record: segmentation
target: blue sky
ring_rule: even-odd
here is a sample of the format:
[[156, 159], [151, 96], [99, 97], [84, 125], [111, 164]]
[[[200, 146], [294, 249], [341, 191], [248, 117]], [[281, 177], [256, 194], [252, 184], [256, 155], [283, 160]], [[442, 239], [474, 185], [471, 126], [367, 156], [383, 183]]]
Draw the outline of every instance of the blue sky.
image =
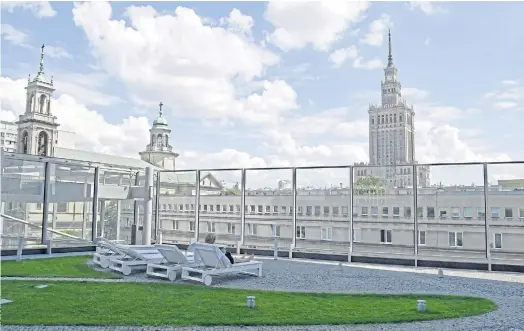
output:
[[[417, 155], [422, 162], [524, 159], [521, 130], [524, 120], [524, 4], [517, 2], [464, 2], [435, 3], [375, 2], [358, 12], [348, 7], [323, 9], [321, 4], [298, 3], [292, 8], [260, 2], [111, 2], [111, 17], [103, 5], [54, 2], [49, 5], [2, 5], [2, 80], [13, 89], [21, 87], [19, 80], [38, 71], [39, 47], [43, 42], [56, 52], [45, 56], [46, 75], [54, 75], [58, 115], [64, 129], [76, 131], [78, 148], [88, 148], [134, 156], [146, 146], [136, 137], [147, 137], [147, 128], [156, 116], [158, 102], [163, 100], [172, 132], [171, 142], [185, 166], [225, 165], [232, 162], [241, 166], [291, 164], [346, 164], [367, 160], [367, 104], [379, 102], [380, 81], [383, 77], [382, 65], [357, 68], [354, 60], [361, 56], [361, 63], [373, 60], [387, 61], [387, 27], [392, 28], [393, 54], [407, 101], [414, 104], [417, 115]], [[247, 96], [262, 93], [264, 82], [284, 82], [272, 90], [274, 94], [249, 105], [243, 103]], [[330, 57], [336, 50], [354, 47], [358, 51], [337, 67]], [[207, 33], [232, 34], [238, 39], [223, 39], [231, 44], [211, 45], [216, 38], [205, 39]], [[183, 19], [177, 7], [191, 8], [201, 18], [199, 24]], [[87, 120], [96, 121], [88, 125], [96, 129], [106, 125], [106, 133], [81, 132]], [[2, 108], [3, 113], [23, 111], [10, 95], [11, 106]], [[236, 7], [242, 18], [232, 23], [225, 20]], [[107, 32], [119, 20], [129, 29]], [[275, 38], [275, 29], [283, 30], [288, 44]], [[195, 53], [177, 51], [182, 45], [195, 48]], [[368, 43], [362, 41], [374, 26], [376, 30]], [[157, 14], [149, 16], [143, 6], [152, 6]], [[130, 6], [143, 7], [132, 14], [125, 14]], [[253, 24], [246, 29], [246, 16], [251, 16]], [[168, 22], [171, 16], [179, 17], [178, 23]], [[191, 66], [179, 65], [177, 61], [189, 61]], [[312, 37], [308, 30], [324, 32]], [[203, 78], [208, 71], [211, 77], [207, 83]], [[199, 28], [211, 25], [213, 32]], [[257, 49], [244, 54], [247, 46]], [[259, 57], [266, 51], [267, 60]], [[194, 87], [189, 83], [196, 76]], [[185, 77], [181, 83], [176, 77]]]

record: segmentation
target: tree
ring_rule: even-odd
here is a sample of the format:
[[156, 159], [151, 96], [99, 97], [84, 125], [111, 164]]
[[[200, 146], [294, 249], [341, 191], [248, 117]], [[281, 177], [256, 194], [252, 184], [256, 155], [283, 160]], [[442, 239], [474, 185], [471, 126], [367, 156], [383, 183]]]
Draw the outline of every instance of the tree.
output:
[[385, 193], [385, 188], [378, 177], [374, 176], [366, 176], [364, 177], [360, 177], [356, 182], [353, 187], [353, 191], [355, 195], [380, 195]]
[[241, 191], [237, 188], [227, 188], [229, 189], [225, 189], [224, 192], [225, 195], [233, 195], [237, 196], [241, 194]]

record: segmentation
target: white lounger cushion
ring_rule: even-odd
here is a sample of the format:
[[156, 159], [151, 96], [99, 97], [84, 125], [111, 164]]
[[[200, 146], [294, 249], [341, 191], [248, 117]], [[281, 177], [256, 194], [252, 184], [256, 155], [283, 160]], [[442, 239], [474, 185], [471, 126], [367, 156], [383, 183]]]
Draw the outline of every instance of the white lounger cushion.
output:
[[177, 272], [181, 271], [183, 266], [194, 266], [193, 253], [182, 252], [176, 245], [157, 244], [156, 247], [163, 257], [163, 259], [160, 263], [154, 262], [149, 262], [147, 265], [146, 274], [150, 276], [162, 277], [174, 281], [177, 276]]
[[[238, 273], [257, 276], [258, 277], [262, 277], [262, 267], [263, 263], [260, 261], [253, 261], [231, 264], [229, 260], [221, 250], [216, 245], [201, 243], [194, 243], [189, 246], [188, 249], [193, 251], [195, 256], [195, 261], [199, 263], [199, 267], [182, 267], [182, 279], [187, 280], [191, 280], [203, 283], [208, 286], [212, 284], [212, 276], [224, 274], [236, 274]], [[199, 274], [199, 277], [190, 276], [190, 272]]]

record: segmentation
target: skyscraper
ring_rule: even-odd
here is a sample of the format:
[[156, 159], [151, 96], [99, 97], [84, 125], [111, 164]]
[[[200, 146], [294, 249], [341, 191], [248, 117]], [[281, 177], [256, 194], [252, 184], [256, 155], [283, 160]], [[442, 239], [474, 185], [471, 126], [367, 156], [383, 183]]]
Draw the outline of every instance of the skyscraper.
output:
[[[381, 105], [370, 105], [368, 110], [369, 120], [369, 166], [379, 166], [357, 170], [357, 177], [364, 176], [376, 176], [382, 179], [388, 186], [413, 186], [413, 168], [410, 164], [417, 163], [415, 157], [415, 135], [414, 118], [415, 114], [414, 107], [408, 104], [402, 96], [402, 86], [399, 80], [398, 70], [393, 63], [391, 34], [389, 31], [389, 45], [388, 63], [384, 71], [384, 78], [381, 82]], [[417, 179], [420, 186], [429, 186], [429, 169], [425, 166], [419, 166], [417, 170]]]

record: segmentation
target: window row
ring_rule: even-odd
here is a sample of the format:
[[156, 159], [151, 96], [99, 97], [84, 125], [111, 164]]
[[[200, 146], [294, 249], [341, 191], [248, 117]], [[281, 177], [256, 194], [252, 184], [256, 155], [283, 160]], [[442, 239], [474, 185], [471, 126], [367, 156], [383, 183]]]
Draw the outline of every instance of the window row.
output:
[[[309, 227], [300, 225], [296, 227], [296, 239], [308, 239], [307, 233], [320, 231], [320, 239], [329, 241], [333, 239], [333, 227], [320, 227], [320, 230], [316, 227]], [[450, 231], [448, 234], [448, 243], [449, 247], [463, 247], [463, 232], [458, 232]], [[385, 244], [393, 244], [393, 230], [389, 229], [380, 229], [380, 243]], [[245, 235], [258, 236], [258, 229], [257, 224], [246, 223]], [[502, 233], [495, 233], [493, 236], [493, 248], [500, 249], [502, 248]], [[236, 229], [240, 229], [240, 224], [232, 223], [227, 223], [227, 233], [232, 235], [239, 234]], [[423, 230], [418, 232], [418, 245], [425, 246], [426, 242], [427, 231]], [[359, 228], [353, 228], [353, 242], [361, 242], [362, 230]], [[271, 227], [271, 233], [273, 237], [280, 237], [281, 231], [281, 226], [273, 224]], [[216, 222], [206, 222], [206, 233], [216, 233]], [[190, 221], [188, 225], [188, 232], [195, 232], [195, 221]], [[179, 227], [179, 221], [175, 220], [173, 222], [173, 230], [184, 230]]]
[[[355, 209], [353, 215], [365, 217], [368, 216], [397, 217], [412, 218], [412, 207], [395, 207], [363, 206]], [[349, 206], [298, 206], [297, 216], [341, 216], [348, 217]], [[438, 217], [443, 218], [471, 218], [475, 217], [481, 219], [485, 217], [485, 211], [483, 207], [438, 207]], [[293, 210], [292, 206], [262, 205], [245, 205], [245, 212], [252, 214], [292, 214]], [[524, 218], [524, 208], [498, 207], [490, 207], [490, 218], [514, 218], [512, 217]], [[200, 206], [200, 211], [204, 213], [209, 212], [234, 213], [240, 214], [241, 206], [237, 205], [205, 204]], [[194, 212], [194, 204], [161, 204], [161, 211], [179, 211]], [[422, 218], [424, 217], [431, 218], [437, 217], [437, 208], [430, 206], [417, 208], [417, 217]], [[58, 212], [65, 212], [66, 206], [59, 202]]]

